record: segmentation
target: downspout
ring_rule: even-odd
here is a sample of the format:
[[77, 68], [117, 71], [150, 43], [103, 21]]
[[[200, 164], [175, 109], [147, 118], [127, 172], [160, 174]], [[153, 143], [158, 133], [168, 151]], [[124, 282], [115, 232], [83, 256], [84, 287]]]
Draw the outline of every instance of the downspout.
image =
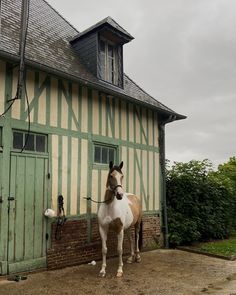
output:
[[20, 59], [19, 72], [17, 88], [17, 92], [16, 96], [20, 99], [22, 97], [22, 93], [24, 88], [24, 84], [25, 66], [25, 52], [26, 40], [27, 32], [29, 17], [29, 0], [22, 0], [21, 17], [21, 29], [20, 42], [19, 51]]
[[169, 247], [169, 241], [168, 220], [167, 212], [166, 191], [166, 178], [165, 149], [165, 125], [177, 119], [175, 115], [171, 115], [165, 120], [160, 122], [159, 127], [159, 137], [160, 157], [160, 161], [162, 177], [163, 181], [162, 188], [162, 230], [164, 237], [164, 246], [167, 250]]

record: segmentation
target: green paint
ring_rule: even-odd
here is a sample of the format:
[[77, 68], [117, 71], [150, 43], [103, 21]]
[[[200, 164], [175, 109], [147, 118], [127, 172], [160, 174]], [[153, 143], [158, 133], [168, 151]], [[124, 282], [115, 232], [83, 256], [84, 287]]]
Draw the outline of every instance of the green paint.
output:
[[133, 119], [133, 127], [134, 139], [134, 143], [136, 143], [136, 119], [135, 110], [136, 106], [134, 104], [133, 106], [133, 113], [132, 111]]
[[129, 148], [128, 147], [126, 148], [127, 152], [127, 156], [126, 171], [127, 175], [126, 176], [127, 181], [126, 182], [126, 189], [128, 193], [129, 191], [129, 182], [130, 178], [129, 169]]
[[148, 146], [148, 140], [147, 136], [143, 127], [142, 120], [142, 114], [141, 109], [137, 109], [139, 108], [135, 106], [135, 113], [138, 119], [140, 126], [140, 139], [142, 144], [142, 135], [143, 135], [145, 139], [145, 142]]
[[59, 136], [58, 139], [58, 193], [59, 195], [62, 194], [62, 159], [63, 151], [62, 140], [62, 136]]
[[35, 259], [31, 259], [26, 261], [11, 263], [9, 265], [9, 273], [14, 273], [31, 271], [37, 269], [42, 268], [46, 268], [46, 257], [42, 257], [42, 258]]
[[149, 204], [148, 206], [148, 204], [147, 195], [144, 188], [143, 177], [142, 165], [140, 165], [139, 160], [137, 155], [137, 151], [135, 150], [134, 160], [135, 166], [135, 167], [137, 166], [140, 177], [140, 188], [142, 199], [144, 199], [146, 205], [147, 211], [148, 209]]
[[119, 99], [118, 105], [119, 119], [119, 138], [121, 141], [121, 127], [122, 129], [121, 125], [122, 127], [121, 120], [122, 122], [121, 115], [122, 110], [121, 105], [121, 100]]
[[155, 154], [153, 151], [153, 208], [155, 208], [155, 205], [156, 201], [155, 203], [156, 193], [155, 195], [156, 187], [156, 178], [155, 173], [156, 169], [155, 165], [156, 167], [155, 158]]
[[[40, 85], [39, 78], [40, 74], [39, 72], [35, 72], [34, 75], [34, 96], [31, 101], [29, 105], [30, 113], [34, 108], [34, 116], [33, 121], [31, 117], [31, 121], [32, 121], [36, 123], [38, 122], [38, 114], [39, 102], [39, 98], [42, 94], [45, 89], [46, 89], [46, 99], [49, 100], [48, 98], [50, 94], [50, 87], [51, 85], [50, 80], [50, 76], [46, 76], [43, 82]], [[28, 115], [28, 111], [26, 108], [25, 103], [26, 105], [25, 99], [22, 99], [21, 102], [21, 120], [25, 121], [27, 119]], [[50, 104], [50, 101], [45, 103], [47, 107], [49, 102]], [[49, 106], [49, 110], [50, 112], [50, 108]], [[30, 96], [29, 99], [31, 99]]]
[[80, 85], [78, 85], [78, 98], [79, 102], [78, 107], [79, 108], [78, 111], [78, 131], [82, 132], [81, 131], [82, 117], [82, 86]]
[[112, 137], [114, 138], [115, 136], [115, 119], [116, 121], [115, 112], [115, 101], [113, 97], [112, 100], [112, 104], [110, 104], [110, 98], [109, 101], [109, 114], [108, 112], [109, 117], [111, 132]]
[[[90, 88], [88, 91], [88, 133], [89, 137], [88, 144], [88, 158], [87, 177], [87, 196], [90, 196], [91, 198], [92, 190], [92, 180], [91, 182], [92, 177], [92, 173], [93, 155], [93, 147], [92, 140], [90, 139], [92, 131], [92, 127], [93, 123], [92, 118], [92, 91]], [[91, 219], [92, 218], [88, 217], [87, 222], [87, 242], [89, 243], [91, 240], [92, 233], [91, 224]], [[91, 213], [91, 202], [89, 201], [87, 201], [87, 212], [89, 216]]]
[[75, 124], [78, 130], [78, 120], [77, 120], [74, 112], [72, 108], [72, 84], [70, 81], [68, 84], [68, 96], [64, 96], [66, 97], [66, 99], [68, 106], [68, 129], [71, 130], [72, 128], [72, 117], [74, 120]]
[[[48, 152], [49, 156], [48, 163], [48, 168], [47, 170], [49, 174], [50, 172], [50, 179], [47, 179], [47, 184], [48, 182], [47, 189], [47, 197], [46, 206], [47, 208], [51, 208], [52, 206], [52, 169], [52, 137], [50, 134], [48, 137]], [[51, 246], [51, 226], [50, 222], [47, 222], [47, 226], [46, 231], [48, 234], [49, 238], [47, 242], [47, 251]], [[45, 177], [47, 177], [47, 174], [45, 174]]]
[[[1, 273], [2, 275], [7, 273], [7, 263], [6, 263], [8, 255], [8, 221], [9, 223], [8, 214], [8, 203], [7, 199], [9, 196], [9, 190], [10, 184], [9, 186], [10, 164], [10, 152], [12, 140], [11, 131], [11, 123], [10, 116], [11, 112], [6, 112], [5, 118], [1, 118], [0, 121], [3, 121], [2, 136], [3, 150], [1, 154], [2, 161], [1, 162], [1, 176], [2, 186], [1, 190], [3, 201], [0, 205], [0, 246], [1, 268]], [[6, 62], [5, 92], [5, 102], [12, 97], [12, 88], [13, 76], [12, 65]], [[6, 107], [9, 105], [6, 103]]]
[[77, 180], [77, 214], [80, 214], [80, 200], [81, 194], [80, 196], [81, 180], [81, 139], [78, 139], [78, 163], [77, 174], [78, 172], [77, 177], [78, 177]]
[[134, 156], [133, 161], [133, 169], [134, 173], [133, 178], [133, 191], [135, 195], [136, 193], [136, 163], [135, 159], [136, 149], [133, 149], [133, 158]]
[[61, 125], [61, 121], [62, 109], [62, 90], [63, 84], [62, 80], [58, 80], [58, 108], [57, 121], [57, 125], [60, 129]]
[[20, 153], [11, 153], [11, 160], [10, 187], [10, 196], [15, 197], [15, 200], [10, 202], [9, 219], [8, 248], [9, 273], [13, 271], [15, 265], [35, 264], [34, 260], [39, 258], [44, 259], [46, 255], [46, 242], [45, 238], [46, 230], [46, 220], [42, 213], [45, 208], [45, 202], [47, 202], [47, 189], [46, 174], [48, 166], [48, 159], [46, 158]]
[[149, 133], [149, 117], [148, 113], [149, 115], [149, 111], [150, 110], [146, 109], [146, 113], [147, 127], [147, 142], [148, 146], [150, 142]]
[[126, 106], [126, 115], [127, 127], [127, 131], [126, 129], [127, 133], [126, 131], [127, 135], [127, 141], [129, 142], [130, 141], [129, 132], [129, 104], [127, 101]]
[[[45, 82], [46, 86], [46, 125], [50, 126], [50, 122], [51, 106], [50, 102], [51, 98], [51, 81], [50, 77], [47, 77]], [[54, 111], [53, 109], [52, 111]]]
[[[74, 111], [72, 107], [72, 83], [70, 82], [67, 83], [67, 87], [66, 89], [63, 83], [60, 85], [62, 93], [66, 100], [68, 107], [68, 130], [71, 130], [72, 128], [72, 120], [73, 120], [77, 129], [77, 130], [81, 130], [81, 123], [77, 119]], [[81, 108], [80, 109], [81, 111]]]
[[102, 135], [102, 95], [99, 91], [99, 135]]
[[[79, 129], [77, 133], [76, 131], [76, 136], [73, 137], [79, 138], [78, 139], [78, 164], [77, 173], [78, 171], [77, 178], [77, 214], [80, 214], [80, 200], [81, 194], [80, 196], [81, 182], [81, 143], [81, 139], [80, 135], [81, 133], [82, 115], [82, 86], [78, 84], [78, 115]], [[74, 135], [70, 135], [72, 136]]]
[[149, 151], [147, 151], [147, 193], [148, 205], [149, 207], [147, 208], [150, 208], [151, 204], [150, 203], [150, 195], [149, 180], [149, 176], [150, 178], [149, 171], [150, 167], [149, 162]]
[[38, 113], [39, 101], [39, 97], [41, 93], [40, 94], [39, 79], [39, 72], [35, 72], [34, 90], [34, 97], [35, 101], [34, 108], [34, 117], [33, 122], [38, 122]]
[[67, 164], [67, 204], [66, 213], [67, 215], [70, 214], [71, 206], [71, 197], [72, 199], [71, 192], [71, 170], [72, 160], [71, 156], [72, 152], [72, 139], [69, 135], [68, 139], [68, 143], [67, 162], [68, 166]]
[[[86, 140], [90, 139], [94, 141], [101, 142], [105, 142], [103, 143], [110, 144], [120, 146], [124, 146], [128, 147], [135, 148], [142, 150], [152, 151], [159, 152], [159, 148], [157, 147], [151, 146], [144, 144], [131, 142], [127, 140], [122, 140], [114, 138], [98, 135], [89, 134], [85, 132], [81, 132], [67, 129], [49, 126], [43, 126], [40, 124], [35, 123], [31, 125], [31, 127], [32, 132], [46, 133], [49, 134], [54, 134], [62, 136], [71, 136], [77, 138], [86, 139]], [[13, 128], [20, 130], [27, 130], [28, 126], [28, 124], [29, 123], [20, 121], [21, 120], [11, 119], [12, 127]]]

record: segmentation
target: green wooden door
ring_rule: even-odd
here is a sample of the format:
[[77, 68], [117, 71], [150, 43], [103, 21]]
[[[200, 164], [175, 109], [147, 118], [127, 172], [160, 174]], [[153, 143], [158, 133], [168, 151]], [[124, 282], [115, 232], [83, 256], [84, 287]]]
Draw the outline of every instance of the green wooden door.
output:
[[45, 209], [47, 208], [47, 190], [48, 158], [43, 156], [39, 156], [27, 154], [11, 153], [11, 159], [10, 182], [10, 193], [9, 208], [8, 251], [8, 272], [11, 273], [22, 271], [26, 271], [47, 266], [46, 265], [46, 235], [47, 221], [43, 214]]

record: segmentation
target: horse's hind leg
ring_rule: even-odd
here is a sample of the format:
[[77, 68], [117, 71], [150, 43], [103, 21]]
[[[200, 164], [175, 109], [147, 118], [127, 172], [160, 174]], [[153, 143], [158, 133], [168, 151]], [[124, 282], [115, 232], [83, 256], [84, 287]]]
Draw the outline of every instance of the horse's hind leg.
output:
[[127, 231], [128, 238], [130, 243], [131, 255], [127, 260], [127, 263], [133, 263], [135, 260], [134, 245], [134, 243], [132, 235], [131, 228], [128, 228]]
[[135, 261], [139, 263], [140, 261], [141, 263], [141, 258], [139, 248], [139, 234], [140, 230], [141, 222], [137, 222], [139, 223], [136, 223], [135, 228]]
[[106, 262], [107, 248], [106, 243], [107, 239], [107, 235], [108, 229], [107, 227], [103, 228], [102, 226], [99, 226], [99, 230], [102, 241], [102, 267], [100, 271], [99, 276], [104, 277], [105, 277], [106, 273]]

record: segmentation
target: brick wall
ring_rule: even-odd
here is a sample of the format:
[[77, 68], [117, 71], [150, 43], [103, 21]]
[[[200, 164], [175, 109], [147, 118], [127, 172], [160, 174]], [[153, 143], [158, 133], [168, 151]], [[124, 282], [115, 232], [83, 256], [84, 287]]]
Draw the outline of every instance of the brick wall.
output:
[[[101, 260], [101, 241], [98, 228], [98, 223], [96, 218], [92, 218], [91, 220], [82, 219], [78, 220], [69, 220], [62, 228], [61, 237], [60, 241], [55, 239], [56, 223], [52, 223], [51, 240], [51, 247], [47, 253], [47, 261], [48, 269], [53, 269], [85, 263], [94, 260]], [[142, 240], [142, 251], [149, 250], [157, 247], [157, 241], [160, 234], [160, 220], [159, 215], [145, 215], [142, 219], [142, 227], [140, 236]], [[107, 244], [108, 252], [108, 258], [117, 255], [116, 247], [117, 249], [117, 238], [114, 232], [109, 232]], [[125, 234], [123, 249], [124, 254], [128, 254], [130, 250], [127, 235]], [[88, 240], [88, 235], [90, 235], [89, 243]], [[134, 237], [134, 229], [132, 233]]]

